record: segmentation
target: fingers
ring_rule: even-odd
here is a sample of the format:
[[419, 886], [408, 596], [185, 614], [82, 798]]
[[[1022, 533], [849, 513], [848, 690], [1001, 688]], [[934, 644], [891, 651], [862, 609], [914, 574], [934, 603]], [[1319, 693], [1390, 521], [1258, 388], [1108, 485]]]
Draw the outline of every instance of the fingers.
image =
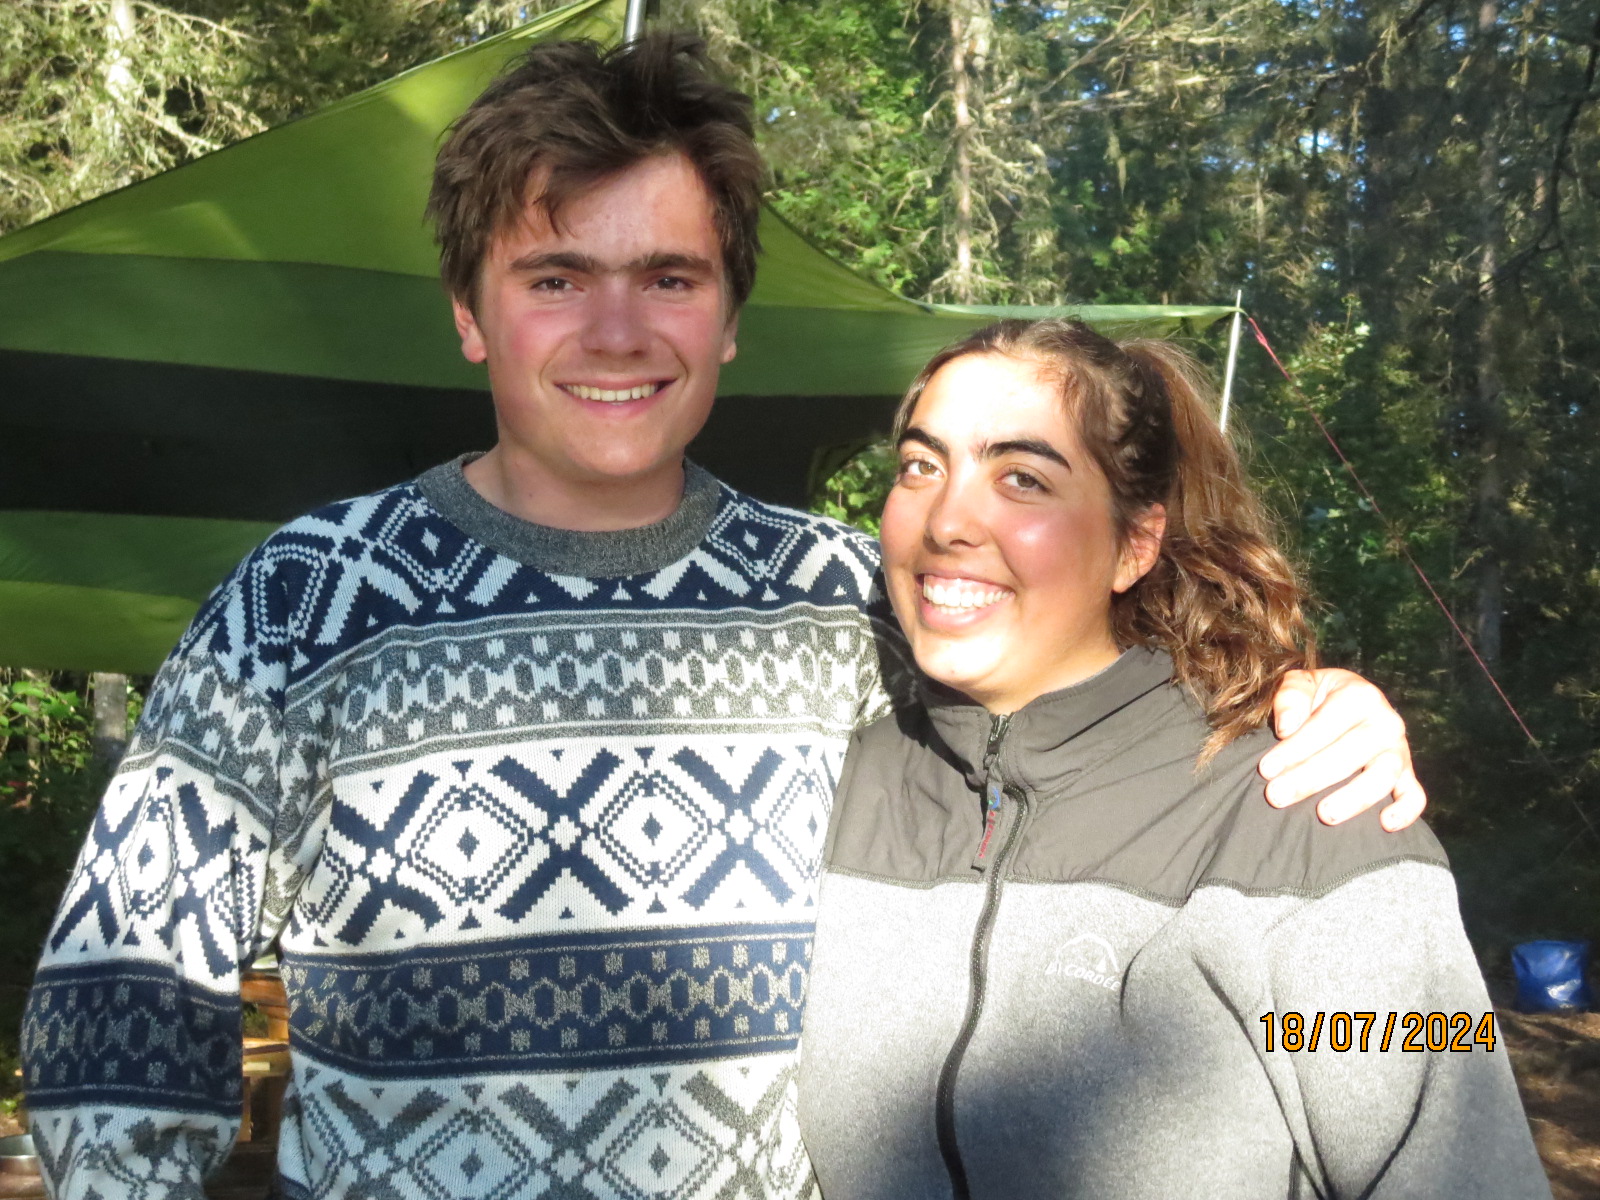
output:
[[[1295, 792], [1290, 804], [1355, 773], [1385, 749], [1395, 749], [1406, 755], [1403, 722], [1373, 685], [1350, 672], [1318, 672], [1327, 677], [1319, 680], [1312, 710], [1292, 736], [1279, 732], [1285, 739], [1264, 756], [1259, 770], [1268, 780], [1275, 780], [1315, 760], [1318, 769], [1302, 777], [1321, 781], [1309, 789], [1297, 780], [1296, 787], [1277, 789], [1279, 796]], [[1316, 761], [1338, 746], [1332, 762]], [[1295, 691], [1303, 694], [1303, 684], [1294, 683]], [[1291, 710], [1297, 701], [1287, 700]]]
[[1365, 769], [1318, 802], [1317, 815], [1324, 824], [1338, 825], [1389, 798], [1405, 770], [1397, 754], [1386, 752], [1379, 755]]
[[[1266, 797], [1274, 807], [1286, 807], [1337, 785], [1351, 786], [1361, 777], [1371, 775], [1364, 787], [1387, 781], [1388, 786], [1382, 794], [1369, 794], [1361, 789], [1348, 793], [1345, 801], [1333, 805], [1327, 812], [1342, 812], [1342, 804], [1359, 795], [1365, 801], [1347, 815], [1353, 815], [1386, 797], [1405, 768], [1405, 764], [1391, 749], [1391, 741], [1377, 736], [1373, 730], [1360, 725], [1325, 743], [1303, 761], [1287, 767], [1267, 784]], [[1313, 726], [1307, 725], [1307, 732], [1317, 732]], [[1323, 800], [1334, 799], [1332, 794]]]
[[1301, 728], [1314, 707], [1318, 684], [1310, 671], [1296, 670], [1286, 674], [1273, 698], [1273, 727], [1279, 738], [1289, 738]]
[[1426, 806], [1426, 795], [1412, 769], [1404, 723], [1379, 690], [1363, 678], [1346, 671], [1291, 672], [1274, 699], [1274, 725], [1284, 740], [1262, 759], [1260, 769], [1267, 782], [1267, 800], [1276, 807], [1288, 806], [1344, 781], [1318, 803], [1318, 817], [1334, 826], [1394, 796], [1379, 818], [1384, 828], [1393, 832], [1413, 824]]
[[1393, 832], [1406, 828], [1420, 817], [1426, 806], [1427, 800], [1425, 790], [1409, 766], [1402, 774], [1394, 789], [1395, 800], [1385, 808], [1379, 820], [1386, 830]]

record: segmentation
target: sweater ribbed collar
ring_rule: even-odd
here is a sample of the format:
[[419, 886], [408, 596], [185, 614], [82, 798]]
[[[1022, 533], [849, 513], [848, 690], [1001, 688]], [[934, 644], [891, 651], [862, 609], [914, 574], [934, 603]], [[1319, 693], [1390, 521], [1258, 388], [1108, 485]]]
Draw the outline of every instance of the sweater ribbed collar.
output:
[[[1112, 665], [1072, 686], [1040, 696], [1009, 716], [996, 761], [1002, 777], [1033, 790], [1050, 790], [1058, 781], [1083, 766], [1085, 755], [1096, 753], [1099, 743], [1115, 737], [1103, 730], [1106, 719], [1153, 690], [1169, 683], [1174, 673], [1170, 656], [1163, 650], [1134, 647], [1124, 651]], [[925, 684], [922, 695], [935, 731], [954, 756], [975, 788], [983, 785], [985, 757], [995, 718], [981, 706], [939, 685]]]
[[437, 510], [463, 532], [509, 558], [549, 574], [595, 578], [614, 578], [657, 571], [686, 556], [706, 535], [718, 506], [720, 485], [709, 473], [685, 459], [685, 492], [676, 510], [662, 521], [641, 527], [611, 531], [572, 531], [532, 523], [497, 508], [479, 494], [465, 478], [464, 467], [481, 454], [470, 453], [430, 469], [416, 480], [421, 493]]

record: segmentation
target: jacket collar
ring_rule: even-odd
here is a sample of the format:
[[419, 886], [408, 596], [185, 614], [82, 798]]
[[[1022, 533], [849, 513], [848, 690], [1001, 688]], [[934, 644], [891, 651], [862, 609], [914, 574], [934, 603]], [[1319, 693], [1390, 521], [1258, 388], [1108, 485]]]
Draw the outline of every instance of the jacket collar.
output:
[[[1103, 729], [1106, 718], [1172, 680], [1172, 662], [1166, 651], [1135, 646], [1123, 652], [1114, 663], [1093, 676], [1067, 688], [1038, 697], [1009, 717], [996, 761], [1002, 778], [1033, 790], [1045, 790], [1085, 765], [1083, 756], [1103, 743], [1108, 747], [1116, 735]], [[924, 680], [922, 696], [934, 728], [974, 787], [983, 788], [985, 756], [995, 720], [983, 707], [946, 688]]]

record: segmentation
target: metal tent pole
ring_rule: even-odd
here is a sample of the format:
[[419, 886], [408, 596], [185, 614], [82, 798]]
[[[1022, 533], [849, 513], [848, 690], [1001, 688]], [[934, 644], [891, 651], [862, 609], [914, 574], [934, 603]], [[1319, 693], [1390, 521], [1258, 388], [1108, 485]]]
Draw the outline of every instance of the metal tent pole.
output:
[[1232, 320], [1224, 380], [1221, 397], [1220, 427], [1226, 434], [1230, 409], [1231, 391], [1235, 374], [1242, 324], [1242, 288], [1236, 292], [1236, 308]]
[[627, 5], [624, 25], [623, 40], [626, 45], [639, 39], [644, 31], [646, 0], [628, 0]]

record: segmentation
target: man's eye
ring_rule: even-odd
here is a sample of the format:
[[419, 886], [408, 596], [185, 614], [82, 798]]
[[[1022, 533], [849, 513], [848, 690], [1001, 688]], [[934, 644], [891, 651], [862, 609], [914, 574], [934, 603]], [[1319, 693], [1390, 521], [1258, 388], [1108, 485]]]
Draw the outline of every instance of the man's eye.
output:
[[691, 282], [681, 277], [667, 276], [657, 279], [655, 286], [664, 290], [684, 290], [692, 286]]
[[570, 283], [567, 279], [560, 277], [549, 277], [533, 281], [530, 286], [532, 290], [549, 291], [553, 292], [566, 290], [570, 287]]

